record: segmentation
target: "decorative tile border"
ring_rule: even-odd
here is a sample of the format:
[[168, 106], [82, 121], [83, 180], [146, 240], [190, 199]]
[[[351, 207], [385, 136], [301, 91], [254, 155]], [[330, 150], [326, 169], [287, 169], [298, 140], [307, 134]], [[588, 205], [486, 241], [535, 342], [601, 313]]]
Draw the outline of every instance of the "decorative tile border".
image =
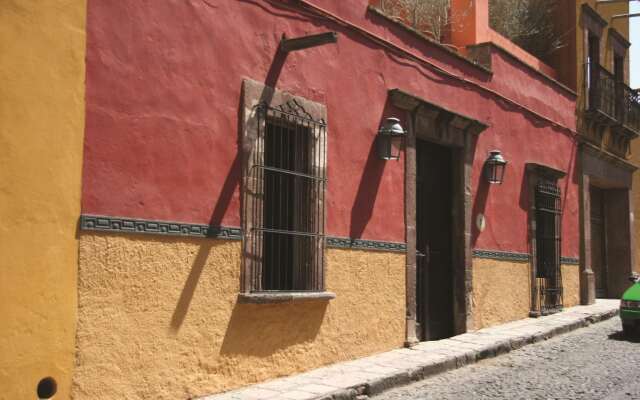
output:
[[[527, 262], [531, 259], [528, 253], [511, 252], [493, 250], [473, 249], [473, 257], [501, 260], [508, 261], [516, 261]], [[574, 265], [579, 265], [579, 259], [574, 257], [561, 257], [561, 264]]]
[[[242, 239], [242, 229], [235, 227], [209, 226], [209, 225], [127, 218], [91, 215], [80, 215], [80, 229], [86, 231], [102, 231], [128, 233], [151, 234], [173, 236], [208, 237], [221, 239], [238, 240]], [[326, 247], [403, 252], [406, 252], [406, 244], [402, 243], [360, 239], [354, 239], [342, 237], [326, 237]], [[473, 249], [473, 257], [512, 261], [529, 261], [528, 253], [508, 252], [491, 250]], [[578, 265], [580, 259], [572, 257], [561, 257], [561, 264]]]
[[579, 259], [574, 257], [561, 257], [561, 264], [574, 265], [579, 265]]
[[213, 226], [205, 225], [163, 221], [145, 220], [140, 219], [116, 217], [89, 215], [80, 215], [80, 229], [92, 231], [104, 231], [130, 233], [151, 234], [177, 236], [208, 237], [224, 239], [238, 240], [242, 238], [241, 228]]
[[473, 257], [501, 260], [508, 261], [529, 261], [530, 257], [528, 253], [510, 252], [491, 250], [473, 249]]
[[388, 242], [359, 239], [346, 238], [342, 237], [326, 237], [326, 243], [328, 247], [339, 248], [365, 249], [370, 250], [394, 251], [399, 252], [406, 252], [406, 243]]
[[[80, 229], [84, 231], [100, 231], [126, 233], [166, 235], [168, 236], [208, 237], [221, 239], [238, 240], [242, 239], [242, 229], [235, 227], [225, 227], [175, 222], [118, 217], [91, 215], [80, 215]], [[327, 247], [406, 252], [406, 244], [402, 243], [335, 237], [326, 237]]]

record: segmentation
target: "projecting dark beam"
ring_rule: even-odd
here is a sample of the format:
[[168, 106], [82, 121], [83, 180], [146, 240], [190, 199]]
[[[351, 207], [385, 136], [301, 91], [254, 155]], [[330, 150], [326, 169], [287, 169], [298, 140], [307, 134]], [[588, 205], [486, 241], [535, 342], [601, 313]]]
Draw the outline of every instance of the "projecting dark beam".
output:
[[625, 2], [640, 1], [640, 0], [597, 0], [596, 3], [597, 4], [603, 4], [614, 3]]
[[289, 52], [318, 46], [330, 43], [337, 43], [337, 32], [327, 32], [318, 34], [289, 39], [283, 38], [280, 43], [280, 50], [284, 52]]
[[621, 14], [612, 16], [611, 19], [624, 18], [629, 18], [636, 17], [640, 16], [640, 13], [635, 13], [633, 14]]

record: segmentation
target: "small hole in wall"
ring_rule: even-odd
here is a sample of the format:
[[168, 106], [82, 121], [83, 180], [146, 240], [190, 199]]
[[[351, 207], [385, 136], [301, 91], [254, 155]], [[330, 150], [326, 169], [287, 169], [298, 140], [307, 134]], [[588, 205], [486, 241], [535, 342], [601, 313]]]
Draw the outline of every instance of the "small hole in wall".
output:
[[50, 399], [56, 394], [57, 390], [57, 384], [55, 380], [51, 377], [44, 378], [38, 383], [37, 390], [38, 399]]

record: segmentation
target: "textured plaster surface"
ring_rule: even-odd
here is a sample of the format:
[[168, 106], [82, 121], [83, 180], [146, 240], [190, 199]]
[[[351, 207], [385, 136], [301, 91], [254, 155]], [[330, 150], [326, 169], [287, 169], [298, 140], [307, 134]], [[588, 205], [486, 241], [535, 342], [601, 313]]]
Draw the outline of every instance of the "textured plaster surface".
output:
[[240, 242], [202, 239], [153, 238], [137, 236], [97, 235], [82, 235], [80, 242], [79, 307], [76, 370], [74, 377], [73, 394], [75, 399], [174, 399], [217, 392], [354, 358], [399, 347], [404, 341], [404, 267], [404, 254], [335, 249], [326, 250], [326, 271], [327, 289], [338, 295], [333, 301], [280, 304], [237, 304], [240, 264]]
[[563, 294], [563, 306], [566, 308], [575, 306], [580, 304], [580, 274], [578, 265], [562, 265]]
[[57, 399], [68, 399], [71, 379], [75, 335], [77, 254], [76, 225], [80, 209], [80, 187], [84, 116], [85, 0], [3, 0], [0, 4], [0, 184], [0, 312], [0, 400], [36, 399], [36, 385], [43, 378], [50, 376], [56, 380], [58, 387]]
[[[146, 3], [132, 0], [114, 2], [98, 1], [89, 2], [87, 42], [87, 128], [83, 194], [83, 213], [240, 226], [240, 158], [238, 151], [238, 122], [242, 80], [248, 78], [327, 106], [327, 234], [338, 236], [393, 241], [405, 241], [403, 198], [404, 162], [381, 161], [375, 154], [375, 138], [382, 119], [396, 115], [406, 128], [406, 114], [390, 105], [387, 92], [396, 87], [435, 104], [478, 120], [490, 126], [478, 138], [474, 154], [471, 190], [474, 199], [472, 219], [482, 212], [488, 220], [485, 232], [472, 232], [473, 245], [478, 248], [524, 252], [528, 251], [527, 204], [523, 204], [524, 164], [534, 161], [568, 172], [560, 183], [563, 193], [563, 256], [578, 255], [578, 215], [574, 139], [566, 132], [471, 84], [460, 86], [460, 81], [435, 73], [432, 69], [393, 54], [351, 29], [302, 12], [295, 3], [292, 10], [269, 3], [219, 0]], [[315, 4], [436, 64], [456, 75], [486, 87], [570, 129], [575, 129], [575, 99], [540, 75], [501, 53], [495, 53], [493, 76], [412, 35], [366, 10], [369, 0], [313, 0]], [[325, 31], [337, 31], [338, 42], [278, 56], [276, 51], [282, 35], [293, 37]], [[509, 161], [503, 185], [482, 186], [481, 172], [489, 150], [499, 148]]]
[[[528, 317], [531, 305], [530, 266], [527, 262], [515, 262], [473, 258], [473, 307], [476, 324], [475, 329], [478, 329]], [[579, 265], [562, 265], [563, 295], [563, 308], [572, 307], [579, 304]]]
[[528, 317], [531, 305], [530, 272], [529, 264], [525, 262], [516, 262], [474, 258], [472, 271], [473, 275], [473, 310], [476, 323], [475, 330], [493, 325]]

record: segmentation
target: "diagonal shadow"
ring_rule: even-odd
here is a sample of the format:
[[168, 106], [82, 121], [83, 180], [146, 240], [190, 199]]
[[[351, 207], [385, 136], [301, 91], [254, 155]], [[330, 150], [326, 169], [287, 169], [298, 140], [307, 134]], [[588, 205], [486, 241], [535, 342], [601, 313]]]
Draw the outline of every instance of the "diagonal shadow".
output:
[[[183, 324], [194, 296], [197, 285], [211, 251], [215, 244], [205, 240], [199, 249], [194, 261], [171, 318], [169, 330], [176, 335]], [[241, 161], [242, 157], [240, 144], [238, 145], [236, 156], [231, 164], [209, 222], [209, 226], [214, 228], [222, 225], [222, 221], [241, 179], [242, 171]], [[270, 68], [265, 79], [265, 86], [275, 87], [286, 60], [286, 54], [277, 50]], [[239, 144], [242, 130], [243, 100], [242, 94], [239, 99], [237, 119], [237, 135]], [[269, 103], [271, 99], [267, 93], [261, 94], [261, 100]], [[243, 206], [241, 199], [240, 210]]]
[[[172, 332], [177, 333], [183, 323], [194, 295], [196, 287], [214, 243], [209, 240], [204, 240], [198, 251], [189, 274], [182, 291], [171, 319], [170, 325]], [[210, 227], [217, 227], [221, 225], [223, 217], [239, 184], [240, 178], [240, 153], [238, 152], [230, 168], [224, 183], [219, 197], [209, 222]]]

